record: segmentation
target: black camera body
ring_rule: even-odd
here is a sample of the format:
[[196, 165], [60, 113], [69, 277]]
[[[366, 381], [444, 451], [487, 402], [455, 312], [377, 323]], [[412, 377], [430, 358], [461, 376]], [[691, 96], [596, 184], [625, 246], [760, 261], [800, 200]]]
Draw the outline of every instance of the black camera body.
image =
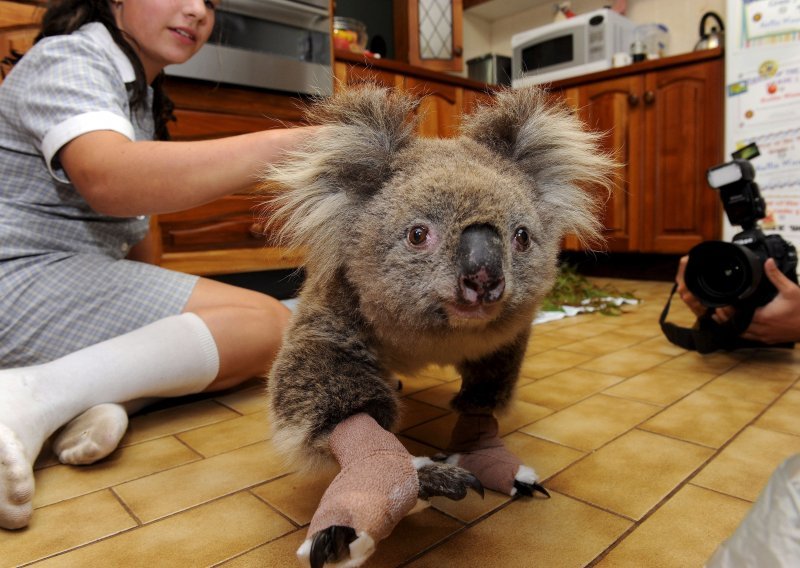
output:
[[[764, 264], [768, 258], [773, 258], [779, 270], [797, 284], [797, 253], [794, 246], [776, 234], [766, 235], [757, 224], [766, 214], [766, 204], [755, 181], [755, 170], [747, 159], [758, 155], [758, 148], [753, 143], [735, 154], [733, 161], [708, 169], [707, 176], [709, 185], [718, 191], [727, 216], [731, 224], [741, 226], [743, 230], [734, 236], [732, 242], [708, 241], [698, 244], [690, 250], [684, 276], [685, 285], [699, 301], [709, 309], [697, 322], [693, 328], [682, 328], [666, 321], [671, 299], [667, 302], [660, 319], [662, 330], [671, 343], [706, 354], [721, 349], [727, 350], [765, 346], [760, 342], [742, 339], [738, 336], [748, 328], [755, 310], [771, 301], [777, 295], [777, 290], [764, 273]], [[732, 305], [735, 309], [734, 317], [723, 325], [712, 320], [713, 308]], [[794, 343], [771, 346], [792, 348]], [[673, 296], [678, 285], [673, 288]]]
[[769, 302], [778, 292], [763, 272], [764, 262], [769, 258], [773, 258], [779, 270], [796, 283], [797, 253], [795, 247], [778, 235], [765, 235], [757, 223], [766, 216], [766, 204], [755, 181], [755, 172], [751, 163], [743, 158], [734, 160], [708, 170], [707, 177], [711, 187], [719, 190], [722, 203], [730, 223], [741, 226], [744, 230], [734, 236], [731, 243], [720, 241], [706, 241], [691, 249], [685, 273], [685, 281], [688, 289], [707, 307], [714, 308], [728, 305], [750, 311]]

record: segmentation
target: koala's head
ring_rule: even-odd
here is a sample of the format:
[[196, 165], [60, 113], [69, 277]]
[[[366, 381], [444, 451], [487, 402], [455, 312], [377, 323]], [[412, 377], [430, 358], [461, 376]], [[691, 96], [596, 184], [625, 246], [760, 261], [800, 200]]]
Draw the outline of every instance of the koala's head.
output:
[[303, 148], [267, 173], [265, 181], [283, 186], [269, 209], [273, 220], [279, 222], [286, 245], [307, 247], [306, 266], [310, 281], [321, 286], [333, 275], [344, 274], [348, 287], [358, 296], [361, 313], [374, 324], [433, 331], [483, 328], [530, 315], [552, 284], [560, 242], [568, 232], [586, 239], [598, 239], [596, 187], [607, 187], [612, 160], [598, 150], [596, 138], [564, 107], [547, 104], [543, 92], [533, 89], [500, 92], [495, 101], [466, 118], [459, 139], [418, 138], [414, 133], [415, 100], [404, 93], [366, 87], [343, 92], [313, 108], [312, 121], [325, 126]]

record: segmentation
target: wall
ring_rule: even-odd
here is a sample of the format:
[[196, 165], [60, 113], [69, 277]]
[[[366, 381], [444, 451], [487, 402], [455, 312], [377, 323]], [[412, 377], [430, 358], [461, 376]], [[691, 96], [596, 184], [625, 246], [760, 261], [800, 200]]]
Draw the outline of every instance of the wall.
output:
[[[638, 23], [647, 23], [656, 22], [665, 24], [670, 29], [670, 43], [669, 56], [692, 51], [699, 38], [699, 23], [703, 14], [708, 11], [713, 11], [719, 14], [725, 23], [726, 0], [628, 0], [627, 17]], [[511, 56], [511, 35], [553, 22], [555, 1], [539, 5], [510, 16], [490, 22], [467, 11], [464, 16], [464, 39], [465, 61], [490, 52]], [[609, 0], [572, 0], [572, 10], [579, 14], [598, 9], [610, 4]]]

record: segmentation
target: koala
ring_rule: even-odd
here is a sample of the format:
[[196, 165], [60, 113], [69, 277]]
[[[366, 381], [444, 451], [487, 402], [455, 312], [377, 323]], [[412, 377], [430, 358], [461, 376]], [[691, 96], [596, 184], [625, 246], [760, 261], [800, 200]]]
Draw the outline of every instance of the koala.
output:
[[[588, 132], [568, 108], [548, 102], [546, 93], [536, 88], [498, 92], [492, 102], [465, 118], [460, 136], [449, 140], [415, 136], [415, 99], [407, 93], [368, 86], [344, 91], [311, 107], [308, 121], [321, 126], [313, 138], [263, 175], [269, 219], [284, 245], [304, 248], [306, 277], [281, 350], [269, 374], [267, 390], [276, 446], [311, 469], [331, 460], [342, 468], [324, 494], [297, 556], [309, 566], [359, 566], [404, 516], [437, 494], [460, 500], [468, 491], [488, 488], [511, 495], [547, 494], [534, 471], [505, 448], [495, 418], [511, 401], [537, 308], [555, 280], [560, 242], [568, 232], [590, 241], [600, 239], [598, 187], [608, 189], [613, 160], [598, 148], [598, 135]], [[462, 385], [450, 404], [458, 416], [449, 447], [435, 459], [411, 456], [393, 434], [399, 411], [396, 374], [411, 374], [429, 364], [456, 366]]]

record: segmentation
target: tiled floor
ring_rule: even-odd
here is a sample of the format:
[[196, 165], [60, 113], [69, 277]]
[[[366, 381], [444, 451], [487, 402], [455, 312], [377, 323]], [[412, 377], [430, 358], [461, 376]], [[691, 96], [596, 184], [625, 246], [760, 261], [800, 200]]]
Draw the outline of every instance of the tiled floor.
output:
[[[515, 404], [500, 423], [507, 445], [540, 473], [553, 498], [512, 499], [489, 491], [483, 500], [473, 493], [460, 503], [436, 498], [433, 507], [403, 520], [368, 564], [374, 567], [459, 567], [700, 566], [738, 524], [777, 464], [800, 449], [800, 351], [756, 351], [702, 356], [677, 349], [661, 337], [657, 319], [670, 287], [665, 283], [613, 281], [620, 290], [634, 290], [644, 301], [621, 316], [584, 315], [535, 327]], [[33, 523], [27, 530], [0, 533], [0, 566], [164, 566], [289, 567], [297, 565], [294, 555], [328, 479], [302, 478], [285, 467], [272, 447], [261, 387], [253, 385], [221, 397], [184, 401], [175, 407], [135, 417], [121, 448], [100, 464], [84, 467], [63, 466], [46, 457], [39, 462]], [[446, 443], [453, 417], [446, 404], [459, 385], [453, 370], [434, 368], [404, 380], [405, 415], [400, 437], [414, 455], [431, 454]], [[692, 319], [683, 311], [670, 318], [685, 325]]]

